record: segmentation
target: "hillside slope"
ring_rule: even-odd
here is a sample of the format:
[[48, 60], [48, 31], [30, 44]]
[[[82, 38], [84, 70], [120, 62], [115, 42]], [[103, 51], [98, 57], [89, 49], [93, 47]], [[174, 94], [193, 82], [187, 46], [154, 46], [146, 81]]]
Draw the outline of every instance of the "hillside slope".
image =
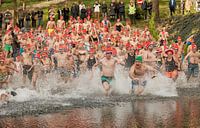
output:
[[192, 35], [194, 35], [195, 39], [195, 41], [198, 45], [198, 48], [200, 48], [200, 13], [196, 13], [198, 14], [193, 14], [189, 15], [182, 17], [184, 16], [178, 16], [173, 18], [173, 20], [165, 20], [167, 21], [163, 22], [163, 26], [164, 24], [166, 25], [167, 23], [167, 28], [169, 33], [175, 37], [178, 37], [176, 36], [181, 35], [182, 39], [185, 40]]

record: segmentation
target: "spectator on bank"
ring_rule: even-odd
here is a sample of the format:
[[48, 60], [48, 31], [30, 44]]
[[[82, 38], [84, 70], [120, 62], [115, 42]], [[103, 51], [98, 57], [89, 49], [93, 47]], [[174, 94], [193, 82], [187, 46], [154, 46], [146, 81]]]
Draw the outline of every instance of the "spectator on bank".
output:
[[152, 9], [153, 5], [151, 0], [148, 2], [148, 5], [147, 10], [150, 16], [151, 16], [152, 12]]
[[185, 3], [185, 8], [186, 12], [190, 12], [190, 11], [192, 4], [192, 0], [186, 0]]
[[77, 12], [76, 5], [74, 2], [71, 8], [71, 13], [72, 17], [76, 19], [78, 15], [76, 15], [80, 12]]
[[37, 13], [34, 11], [31, 12], [32, 25], [33, 28], [36, 28]]
[[130, 2], [128, 10], [128, 14], [131, 22], [131, 26], [133, 23], [136, 24], [136, 8], [135, 3], [131, 2]]
[[185, 8], [185, 4], [184, 0], [181, 1], [181, 7], [180, 5], [181, 9], [181, 14], [184, 15]]
[[67, 6], [63, 8], [63, 17], [65, 22], [67, 22], [69, 19], [69, 15], [70, 11], [68, 6]]
[[147, 0], [143, 0], [143, 2], [141, 6], [141, 7], [143, 11], [144, 16], [144, 20], [148, 19], [147, 18], [147, 9], [148, 5]]
[[31, 18], [31, 13], [29, 11], [26, 15], [26, 19], [25, 17], [26, 21], [26, 28], [29, 29], [30, 28]]
[[81, 12], [80, 18], [83, 20], [87, 17], [87, 11], [85, 7], [86, 6], [82, 7]]
[[170, 0], [169, 3], [170, 14], [172, 17], [174, 13], [175, 15], [176, 4], [176, 0]]
[[87, 14], [87, 17], [91, 17], [92, 15], [92, 8], [88, 5], [87, 10], [86, 8], [87, 13], [86, 11]]
[[107, 7], [108, 9], [106, 2], [104, 0], [101, 7], [102, 11], [102, 17], [108, 16], [107, 15]]
[[18, 11], [21, 13], [18, 13], [18, 18], [19, 28], [23, 28], [24, 26], [24, 22], [25, 14], [23, 10], [21, 9]]
[[3, 15], [0, 11], [0, 31], [2, 29], [3, 19]]
[[125, 20], [125, 6], [123, 1], [122, 0], [119, 4], [118, 8], [119, 12], [119, 17], [121, 21], [124, 20]]
[[5, 13], [4, 11], [3, 20], [5, 24], [5, 28], [7, 29], [8, 23], [9, 25], [12, 18], [12, 13], [8, 10], [7, 9]]
[[40, 10], [37, 12], [38, 16], [38, 26], [42, 26], [43, 24], [43, 13], [44, 15], [43, 10]]
[[63, 11], [60, 7], [60, 10], [59, 8], [57, 12], [58, 14], [58, 20], [62, 15], [63, 17]]
[[117, 19], [119, 18], [119, 3], [117, 2], [113, 2], [115, 7], [116, 20]]
[[110, 6], [110, 10], [109, 8], [110, 14], [110, 18], [113, 22], [115, 19], [115, 15], [116, 17], [115, 10], [115, 6], [113, 2], [112, 2]]
[[81, 15], [81, 11], [83, 8], [86, 9], [86, 7], [84, 3], [82, 1], [81, 4], [79, 6], [79, 11]]
[[79, 5], [76, 1], [75, 6], [76, 12], [77, 14], [75, 15], [79, 16], [79, 11], [80, 13], [79, 9], [80, 11], [79, 6]]
[[98, 2], [97, 0], [94, 5], [94, 11], [95, 17], [99, 22], [100, 18], [100, 6], [101, 6]]

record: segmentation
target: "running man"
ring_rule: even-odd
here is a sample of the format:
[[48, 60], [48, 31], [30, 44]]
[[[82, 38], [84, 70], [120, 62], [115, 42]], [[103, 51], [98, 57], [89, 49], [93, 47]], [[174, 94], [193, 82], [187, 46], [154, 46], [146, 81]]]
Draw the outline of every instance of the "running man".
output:
[[112, 50], [107, 50], [106, 53], [105, 57], [100, 61], [95, 64], [94, 67], [98, 66], [100, 64], [102, 65], [101, 78], [102, 84], [105, 91], [105, 94], [108, 95], [109, 95], [110, 89], [111, 91], [111, 86], [113, 86], [114, 79], [115, 79], [114, 75], [115, 69], [116, 64], [119, 63], [121, 63], [116, 60], [116, 59], [112, 57]]
[[199, 65], [198, 65], [200, 62], [200, 54], [197, 50], [197, 46], [195, 45], [190, 46], [192, 47], [192, 51], [188, 53], [184, 60], [184, 61], [188, 61], [188, 71], [187, 78], [188, 82], [191, 76], [196, 77], [198, 77], [199, 73]]
[[[157, 71], [153, 68], [143, 63], [143, 59], [142, 56], [137, 56], [135, 60], [135, 62], [132, 66], [129, 72], [129, 76], [132, 80], [132, 88], [131, 93], [134, 92], [136, 94], [141, 95], [144, 90], [145, 85], [146, 87], [147, 81], [145, 79], [146, 76], [150, 74], [149, 73], [153, 72], [154, 75]], [[151, 77], [153, 78], [156, 76]], [[137, 86], [138, 88], [135, 87]]]

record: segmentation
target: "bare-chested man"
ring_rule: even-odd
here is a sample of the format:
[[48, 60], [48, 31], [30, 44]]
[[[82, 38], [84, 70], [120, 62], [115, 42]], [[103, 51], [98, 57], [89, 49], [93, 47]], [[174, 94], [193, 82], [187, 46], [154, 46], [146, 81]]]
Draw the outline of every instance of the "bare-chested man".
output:
[[65, 21], [63, 20], [63, 16], [60, 16], [60, 18], [57, 22], [57, 29], [59, 30], [63, 30], [65, 27]]
[[[33, 88], [36, 89], [36, 84], [37, 80], [41, 73], [42, 65], [40, 58], [37, 57], [37, 55], [34, 59], [33, 64], [31, 68], [34, 68], [33, 71], [33, 75], [32, 80]], [[31, 70], [33, 69], [29, 69]]]
[[10, 66], [5, 63], [5, 59], [0, 59], [0, 89], [5, 83], [6, 85], [9, 81], [8, 82], [9, 78], [8, 80], [9, 76], [9, 75], [11, 71], [15, 71], [18, 72], [16, 69]]
[[52, 61], [54, 57], [55, 59], [56, 57], [57, 63], [57, 69], [60, 74], [61, 78], [66, 82], [66, 79], [68, 74], [66, 66], [67, 62], [66, 63], [67, 59], [67, 53], [64, 53], [64, 49], [60, 49], [58, 53], [57, 53], [52, 56], [53, 58], [52, 57]]
[[107, 52], [106, 50], [106, 54], [104, 58], [100, 61], [94, 65], [95, 67], [99, 64], [103, 65], [102, 66], [102, 71], [101, 76], [102, 74], [101, 78], [102, 84], [105, 91], [106, 95], [108, 95], [111, 88], [112, 83], [114, 79], [115, 66], [117, 62], [118, 64], [117, 60], [112, 57], [112, 51], [108, 50]]
[[56, 28], [56, 24], [54, 20], [53, 21], [53, 17], [50, 17], [50, 21], [48, 21], [46, 28], [48, 31], [49, 36], [54, 30]]
[[[132, 88], [131, 92], [134, 91], [134, 93], [139, 94], [139, 95], [143, 92], [144, 88], [144, 86], [146, 86], [147, 81], [145, 79], [146, 76], [150, 74], [148, 73], [154, 72], [155, 75], [156, 70], [153, 68], [147, 65], [143, 64], [143, 61], [142, 56], [137, 56], [135, 60], [135, 62], [131, 68], [129, 72], [129, 76], [132, 80]], [[137, 85], [137, 87], [141, 87], [140, 89], [136, 90], [135, 91], [136, 87]], [[152, 78], [155, 77], [154, 75]]]
[[188, 53], [184, 60], [188, 62], [188, 71], [187, 80], [189, 80], [192, 74], [193, 77], [198, 77], [199, 73], [199, 65], [198, 65], [200, 62], [200, 54], [197, 50], [197, 46], [196, 45], [192, 45], [192, 51]]
[[25, 85], [26, 80], [26, 76], [28, 76], [28, 78], [31, 84], [33, 72], [33, 68], [31, 68], [32, 66], [32, 54], [30, 50], [31, 49], [24, 49], [26, 50], [22, 53], [23, 61], [23, 81]]
[[150, 66], [156, 67], [156, 61], [157, 61], [156, 57], [153, 52], [153, 44], [148, 44], [147, 47], [147, 51], [143, 54], [143, 58], [145, 63]]
[[66, 82], [71, 81], [74, 75], [75, 69], [75, 65], [74, 58], [71, 53], [67, 53], [66, 64], [67, 75], [65, 81]]

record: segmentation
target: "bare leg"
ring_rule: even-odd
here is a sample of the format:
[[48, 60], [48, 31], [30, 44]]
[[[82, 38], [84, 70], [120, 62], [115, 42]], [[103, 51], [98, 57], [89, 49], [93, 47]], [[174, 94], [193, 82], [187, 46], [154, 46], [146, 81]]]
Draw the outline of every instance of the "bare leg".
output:
[[110, 85], [106, 82], [104, 82], [103, 85], [103, 87], [105, 91], [105, 94], [107, 97], [110, 89]]
[[36, 83], [38, 76], [38, 74], [37, 73], [33, 73], [33, 77], [32, 81], [34, 89], [36, 90]]
[[23, 84], [27, 83], [26, 82], [26, 75], [23, 75]]

